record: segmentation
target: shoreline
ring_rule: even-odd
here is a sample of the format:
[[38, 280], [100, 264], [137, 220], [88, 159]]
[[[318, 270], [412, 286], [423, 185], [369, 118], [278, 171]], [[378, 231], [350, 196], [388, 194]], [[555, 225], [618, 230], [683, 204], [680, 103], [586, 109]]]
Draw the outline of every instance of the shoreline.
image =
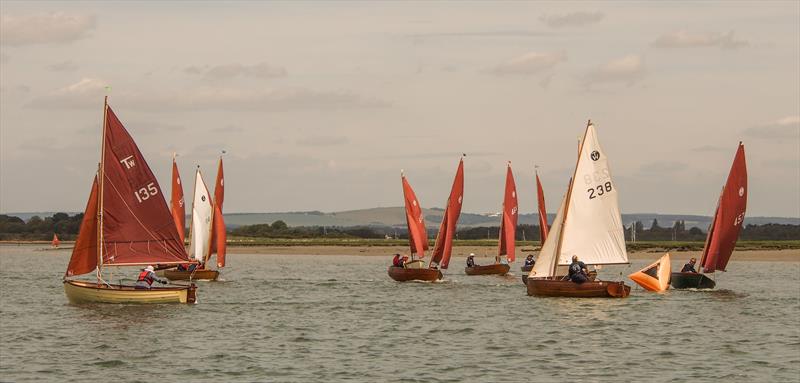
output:
[[[282, 255], [323, 256], [339, 256], [343, 255], [391, 258], [395, 253], [408, 254], [408, 245], [311, 245], [294, 244], [290, 245], [250, 245], [244, 246], [228, 245], [227, 254]], [[731, 259], [739, 261], [796, 262], [800, 262], [800, 249], [743, 249], [734, 252]], [[692, 257], [700, 258], [701, 250], [664, 249], [659, 247], [644, 249], [629, 249], [628, 254], [630, 260], [655, 260], [668, 251], [672, 256], [673, 262], [681, 263]], [[0, 249], [8, 250], [15, 247], [32, 247], [36, 246], [36, 250], [52, 253], [68, 253], [72, 248], [72, 242], [62, 243], [62, 248], [51, 248], [49, 241], [0, 241]], [[477, 258], [482, 260], [493, 259], [497, 251], [496, 245], [492, 246], [478, 245], [455, 245], [451, 256], [455, 258], [466, 258], [470, 253], [474, 253]], [[539, 255], [539, 246], [517, 246], [516, 256], [518, 260], [524, 259], [527, 254]]]

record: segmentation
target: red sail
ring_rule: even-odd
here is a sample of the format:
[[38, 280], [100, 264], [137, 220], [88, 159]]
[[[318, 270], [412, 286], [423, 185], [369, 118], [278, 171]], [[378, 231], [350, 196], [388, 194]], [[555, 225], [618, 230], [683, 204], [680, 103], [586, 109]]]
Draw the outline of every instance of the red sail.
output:
[[499, 235], [499, 242], [498, 255], [507, 255], [509, 262], [514, 262], [515, 258], [515, 236], [518, 218], [518, 206], [516, 188], [510, 162], [508, 163], [503, 206], [503, 210]]
[[181, 243], [184, 243], [185, 237], [185, 207], [183, 189], [177, 165], [173, 157], [172, 176], [171, 207], [171, 211]]
[[423, 213], [419, 202], [413, 190], [405, 177], [401, 175], [405, 204], [405, 208], [409, 237], [409, 244], [411, 253], [417, 255], [420, 260], [424, 257], [424, 253], [428, 248], [427, 232], [425, 226]]
[[537, 172], [536, 177], [537, 188], [538, 208], [539, 219], [540, 235], [540, 242], [543, 247], [545, 241], [548, 234], [548, 226], [546, 209], [545, 204], [545, 198], [542, 186]]
[[432, 254], [431, 263], [437, 263], [443, 270], [448, 267], [451, 255], [452, 247], [452, 242], [455, 236], [456, 226], [460, 215], [463, 199], [464, 174], [463, 169], [463, 158], [459, 163], [458, 169], [453, 184], [437, 237]]
[[98, 185], [97, 178], [95, 177], [79, 231], [79, 234], [74, 246], [71, 258], [64, 276], [82, 275], [94, 271], [97, 265], [98, 251], [98, 215], [97, 211], [98, 203]]
[[211, 243], [211, 254], [217, 253], [217, 263], [218, 267], [224, 267], [225, 263], [226, 249], [226, 229], [222, 212], [224, 197], [224, 175], [222, 158], [220, 157], [218, 165], [218, 169], [214, 192], [214, 210], [213, 225]]
[[52, 247], [58, 247], [60, 244], [60, 242], [58, 238], [56, 233], [55, 232], [51, 243]]
[[747, 176], [744, 146], [741, 142], [738, 148], [725, 186], [722, 192], [712, 228], [709, 232], [708, 244], [704, 250], [703, 261], [704, 272], [710, 273], [718, 270], [725, 271], [728, 262], [733, 251], [744, 221], [747, 199]]
[[105, 130], [104, 157], [101, 168], [104, 178], [100, 185], [102, 213], [102, 224], [103, 264], [124, 265], [170, 264], [190, 262], [184, 248], [160, 186], [134, 141], [111, 109], [107, 106]]

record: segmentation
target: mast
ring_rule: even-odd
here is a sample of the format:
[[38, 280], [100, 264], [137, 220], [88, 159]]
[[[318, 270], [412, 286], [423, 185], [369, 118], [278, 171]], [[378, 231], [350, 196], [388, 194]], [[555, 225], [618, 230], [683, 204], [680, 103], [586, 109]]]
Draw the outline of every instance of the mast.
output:
[[108, 97], [107, 94], [104, 98], [102, 133], [101, 156], [99, 165], [98, 204], [98, 209], [97, 213], [98, 217], [98, 229], [97, 270], [96, 274], [98, 283], [102, 280], [102, 259], [103, 239], [103, 190], [105, 174], [105, 161], [106, 139], [106, 132], [108, 103], [107, 102]]
[[567, 192], [565, 208], [560, 229], [559, 238], [555, 254], [556, 259], [553, 263], [552, 275], [555, 276], [559, 261], [558, 260], [560, 256], [563, 242], [563, 234], [566, 224], [566, 219], [568, 214], [571, 198], [573, 187], [573, 182], [577, 173], [578, 165], [580, 161], [580, 154], [582, 151], [589, 128], [591, 125], [591, 120], [588, 120], [586, 129], [583, 137], [579, 145], [578, 155], [573, 175], [569, 183], [569, 187]]

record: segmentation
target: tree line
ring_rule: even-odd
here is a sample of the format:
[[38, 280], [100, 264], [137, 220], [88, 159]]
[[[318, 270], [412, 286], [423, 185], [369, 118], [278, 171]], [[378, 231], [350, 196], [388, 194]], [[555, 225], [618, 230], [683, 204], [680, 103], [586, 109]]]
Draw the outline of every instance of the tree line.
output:
[[[229, 235], [244, 237], [279, 238], [361, 238], [368, 239], [389, 238], [408, 239], [407, 229], [384, 226], [355, 226], [351, 227], [329, 226], [301, 226], [291, 227], [279, 219], [271, 224], [260, 224], [240, 226], [228, 230]], [[18, 217], [5, 215], [0, 215], [0, 240], [50, 240], [55, 232], [63, 240], [76, 240], [83, 216], [83, 212], [72, 216], [65, 213], [57, 213], [49, 217], [34, 216], [26, 221]], [[655, 218], [647, 229], [640, 220], [625, 228], [625, 240], [648, 241], [705, 241], [706, 232], [696, 227], [686, 228], [685, 221], [675, 221], [672, 226], [662, 227]], [[744, 226], [740, 235], [741, 240], [800, 240], [800, 225], [782, 224], [769, 224], [759, 225], [749, 224]], [[456, 233], [457, 239], [495, 239], [499, 237], [499, 227], [494, 226], [460, 228]], [[540, 241], [539, 225], [519, 224], [516, 231], [516, 240]], [[428, 229], [428, 237], [433, 240], [437, 233], [438, 227]]]

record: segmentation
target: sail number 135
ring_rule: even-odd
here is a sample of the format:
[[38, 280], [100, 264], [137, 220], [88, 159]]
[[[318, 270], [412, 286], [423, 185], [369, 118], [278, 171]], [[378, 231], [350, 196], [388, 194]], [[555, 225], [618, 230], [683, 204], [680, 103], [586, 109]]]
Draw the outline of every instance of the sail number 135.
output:
[[612, 185], [610, 181], [603, 184], [595, 186], [597, 187], [587, 189], [588, 197], [589, 199], [593, 199], [613, 190]]
[[141, 203], [149, 198], [158, 194], [158, 189], [155, 187], [154, 182], [150, 182], [150, 183], [140, 189], [134, 193], [139, 203]]

